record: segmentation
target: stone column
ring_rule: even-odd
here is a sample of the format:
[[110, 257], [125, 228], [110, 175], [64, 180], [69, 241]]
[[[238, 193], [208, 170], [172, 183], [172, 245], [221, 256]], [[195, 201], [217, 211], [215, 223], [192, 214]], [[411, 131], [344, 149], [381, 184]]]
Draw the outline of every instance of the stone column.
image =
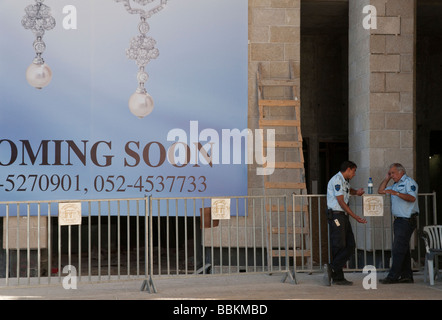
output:
[[[414, 177], [415, 169], [415, 35], [416, 0], [369, 0], [353, 1], [349, 0], [349, 7], [350, 22], [349, 31], [349, 158], [358, 164], [357, 176], [352, 180], [352, 186], [366, 188], [368, 178], [373, 176], [375, 192], [384, 177], [389, 165], [394, 162], [400, 162], [406, 167], [408, 176]], [[374, 6], [377, 12], [377, 25], [375, 29], [364, 29], [363, 22], [370, 13], [364, 13], [363, 8], [369, 5]], [[385, 212], [389, 218], [389, 212]]]
[[[293, 60], [294, 66], [295, 78], [300, 78], [300, 8], [301, 0], [249, 0], [249, 59], [248, 112], [248, 128], [253, 130], [258, 128], [259, 109], [257, 100], [258, 96], [256, 78], [259, 63], [263, 64], [263, 78], [289, 78], [290, 74], [289, 62]], [[249, 195], [264, 195], [264, 183], [263, 176], [256, 176], [256, 166], [250, 165], [248, 169], [248, 190]], [[284, 99], [289, 94], [286, 88], [272, 88], [264, 92], [276, 99]], [[289, 159], [291, 154], [278, 155], [277, 158]]]

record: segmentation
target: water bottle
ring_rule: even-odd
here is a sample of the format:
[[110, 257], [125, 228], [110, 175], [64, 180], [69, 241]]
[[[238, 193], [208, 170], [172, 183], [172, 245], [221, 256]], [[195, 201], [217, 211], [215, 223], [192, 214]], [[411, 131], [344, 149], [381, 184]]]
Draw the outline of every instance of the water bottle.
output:
[[373, 194], [373, 182], [371, 176], [368, 181], [368, 194]]

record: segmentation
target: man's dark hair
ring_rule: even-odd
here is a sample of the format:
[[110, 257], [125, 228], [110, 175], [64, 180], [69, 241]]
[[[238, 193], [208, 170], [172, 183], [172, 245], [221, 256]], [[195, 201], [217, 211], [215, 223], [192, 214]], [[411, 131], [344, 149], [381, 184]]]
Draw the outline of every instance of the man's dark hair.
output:
[[357, 168], [357, 165], [353, 162], [348, 160], [346, 161], [345, 161], [341, 164], [340, 169], [341, 172], [345, 172], [347, 169], [348, 168], [352, 169]]

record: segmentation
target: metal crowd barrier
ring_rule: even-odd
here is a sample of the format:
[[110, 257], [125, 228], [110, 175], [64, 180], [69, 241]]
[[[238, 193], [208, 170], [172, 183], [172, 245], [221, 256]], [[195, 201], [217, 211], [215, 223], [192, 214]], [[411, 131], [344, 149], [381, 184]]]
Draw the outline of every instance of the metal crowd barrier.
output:
[[[278, 207], [278, 224], [283, 218], [287, 221], [287, 196], [239, 196], [234, 197], [215, 197], [216, 200], [225, 199], [230, 202], [228, 219], [213, 219], [214, 208], [211, 208], [211, 201], [215, 198], [207, 197], [179, 198], [149, 198], [149, 216], [151, 228], [149, 234], [149, 277], [174, 275], [193, 276], [201, 274], [221, 274], [225, 275], [245, 273], [266, 273], [281, 272], [292, 281], [295, 281], [289, 267], [289, 260], [282, 261], [280, 256], [277, 265], [269, 264], [269, 252], [268, 247], [272, 240], [277, 242], [279, 247], [287, 251], [289, 246], [287, 234], [287, 230], [278, 235], [275, 239], [269, 237], [268, 228], [273, 223], [268, 208], [277, 203]], [[283, 209], [279, 209], [280, 203]]]
[[[46, 284], [61, 282], [68, 275], [75, 276], [77, 281], [99, 281], [138, 277], [144, 277], [146, 273], [145, 264], [145, 243], [147, 239], [145, 235], [146, 198], [126, 198], [128, 199], [47, 201], [0, 202], [0, 214], [2, 218], [2, 249], [0, 255], [0, 283], [7, 286]], [[81, 203], [81, 223], [77, 225], [59, 225], [58, 220], [58, 209], [59, 203]], [[74, 266], [67, 270], [65, 266]]]
[[[299, 234], [294, 240], [294, 244], [301, 259], [294, 267], [294, 272], [309, 272], [322, 271], [324, 264], [331, 260], [331, 249], [328, 241], [329, 229], [326, 214], [327, 207], [326, 200], [326, 195], [293, 195], [293, 208], [308, 207], [308, 213], [294, 212], [294, 216], [297, 220], [296, 225], [301, 226]], [[393, 241], [393, 234], [392, 230], [393, 220], [390, 209], [390, 197], [384, 195], [384, 217], [365, 217], [368, 224], [359, 224], [353, 219], [349, 218], [356, 241], [356, 245], [353, 257], [347, 262], [346, 271], [361, 271], [368, 265], [375, 266], [378, 271], [390, 269], [391, 245]], [[419, 194], [418, 198], [420, 211], [416, 229], [410, 243], [414, 269], [419, 269], [422, 264], [422, 257], [425, 251], [420, 234], [422, 227], [426, 225], [437, 224], [436, 192]], [[363, 216], [362, 203], [362, 197], [351, 196], [349, 205], [356, 214]]]
[[[0, 202], [2, 230], [0, 258], [0, 286], [26, 286], [64, 283], [67, 276], [75, 276], [77, 282], [97, 282], [133, 279], [143, 279], [142, 289], [155, 290], [152, 279], [160, 277], [195, 277], [200, 275], [217, 274], [225, 275], [251, 273], [282, 274], [284, 279], [296, 284], [296, 272], [317, 272], [330, 258], [330, 248], [328, 242], [328, 228], [325, 214], [326, 200], [324, 195], [293, 195], [293, 197], [281, 196], [259, 196], [215, 197], [230, 200], [230, 214], [228, 219], [212, 220], [215, 208], [211, 208], [212, 197], [170, 198], [153, 197], [114, 199], [51, 201]], [[366, 265], [374, 265], [378, 270], [388, 268], [390, 248], [392, 241], [391, 227], [392, 219], [388, 209], [389, 204], [387, 199], [385, 216], [382, 220], [378, 217], [367, 218], [369, 224], [357, 226], [352, 222], [357, 245], [354, 256], [347, 264], [348, 271], [360, 271]], [[421, 212], [418, 227], [437, 223], [436, 193], [419, 194]], [[81, 203], [81, 223], [77, 225], [59, 226], [58, 206], [66, 202]], [[419, 238], [415, 236], [413, 254], [417, 265], [421, 264], [421, 256], [425, 253]], [[358, 214], [361, 204], [360, 197], [351, 197], [350, 205]]]

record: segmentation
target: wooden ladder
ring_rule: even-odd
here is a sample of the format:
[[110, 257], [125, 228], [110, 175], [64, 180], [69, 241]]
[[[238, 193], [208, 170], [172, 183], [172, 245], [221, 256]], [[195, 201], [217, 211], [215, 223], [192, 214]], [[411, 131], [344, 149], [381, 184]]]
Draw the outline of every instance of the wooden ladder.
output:
[[[295, 255], [293, 236], [296, 236], [296, 257], [311, 259], [311, 249], [303, 247], [300, 251], [299, 243], [308, 243], [309, 232], [308, 209], [307, 204], [297, 204], [295, 210], [292, 204], [292, 194], [307, 194], [303, 150], [303, 141], [301, 132], [300, 101], [298, 97], [297, 83], [293, 78], [293, 63], [290, 63], [290, 79], [264, 79], [262, 75], [262, 65], [258, 64], [257, 81], [258, 91], [259, 129], [275, 129], [275, 142], [263, 142], [263, 152], [268, 147], [274, 147], [276, 155], [274, 163], [267, 163], [267, 167], [274, 166], [274, 174], [264, 177], [264, 191], [266, 195], [286, 194], [288, 201], [287, 208], [283, 205], [266, 203], [266, 210], [269, 214], [267, 221], [267, 249], [270, 264], [269, 268], [273, 268], [273, 258], [279, 258], [287, 256], [291, 257]], [[276, 99], [272, 98], [265, 98], [265, 87], [289, 88], [291, 92], [291, 98]], [[299, 178], [294, 181], [280, 181], [282, 176], [290, 179], [294, 176]], [[293, 216], [296, 212], [296, 225], [293, 229]], [[288, 151], [292, 153], [292, 158], [287, 161]], [[289, 218], [287, 225], [281, 225], [281, 221], [286, 222], [285, 218]], [[283, 159], [275, 160], [282, 155], [277, 153], [282, 150]], [[287, 209], [288, 217], [282, 217], [285, 213], [285, 209]], [[277, 181], [272, 181], [272, 176], [276, 177]], [[288, 242], [288, 249], [284, 244]], [[293, 156], [297, 154], [297, 159]], [[287, 236], [289, 241], [285, 241]]]

